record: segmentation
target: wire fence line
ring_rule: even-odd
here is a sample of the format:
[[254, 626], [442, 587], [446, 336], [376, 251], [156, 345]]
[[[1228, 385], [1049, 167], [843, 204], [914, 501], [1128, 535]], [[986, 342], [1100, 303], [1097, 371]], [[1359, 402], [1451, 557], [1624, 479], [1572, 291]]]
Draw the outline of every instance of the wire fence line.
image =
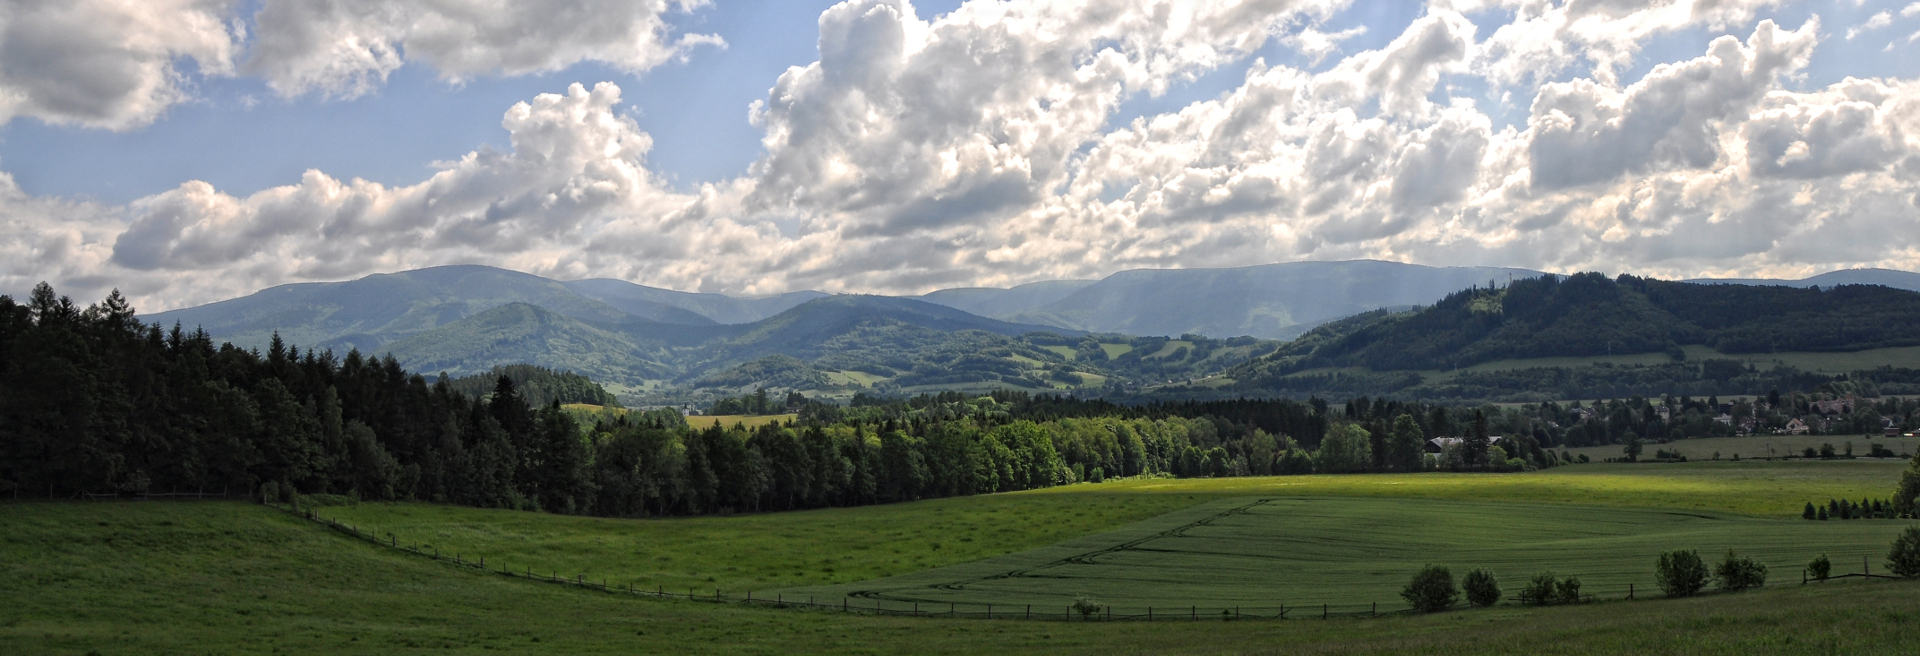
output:
[[[790, 596], [783, 594], [728, 593], [719, 589], [649, 587], [635, 583], [616, 584], [605, 578], [593, 579], [584, 574], [563, 575], [557, 570], [470, 556], [460, 552], [443, 552], [434, 546], [402, 543], [390, 532], [385, 537], [293, 505], [265, 504], [270, 507], [374, 545], [468, 569], [518, 579], [560, 585], [623, 596], [794, 609], [804, 609], [879, 616], [1080, 622], [1103, 621], [1220, 621], [1362, 618], [1417, 614], [1417, 609], [1394, 602], [1384, 607], [1380, 603], [1241, 605], [1160, 605], [979, 603], [906, 601], [876, 597], [858, 598], [842, 596], [824, 601], [814, 596]], [[1628, 584], [1624, 586], [1600, 586], [1600, 590], [1581, 594], [1578, 603], [1663, 598], [1657, 587]], [[1869, 560], [1862, 558], [1862, 571], [1813, 579], [1802, 573], [1801, 585], [1849, 579], [1897, 580], [1901, 577], [1871, 572]], [[1519, 606], [1527, 602], [1519, 597], [1508, 597], [1505, 601]], [[1721, 591], [1702, 590], [1695, 595], [1712, 595]]]

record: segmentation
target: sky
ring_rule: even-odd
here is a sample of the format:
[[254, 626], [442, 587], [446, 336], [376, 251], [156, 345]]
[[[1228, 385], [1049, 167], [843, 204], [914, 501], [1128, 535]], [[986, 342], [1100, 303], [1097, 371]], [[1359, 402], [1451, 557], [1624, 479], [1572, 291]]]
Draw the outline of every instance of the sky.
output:
[[0, 292], [20, 297], [42, 280], [85, 304], [118, 287], [144, 312], [208, 303], [284, 283], [337, 280], [443, 264], [486, 264], [562, 279], [605, 277], [682, 290], [761, 294], [802, 289], [887, 293], [1104, 276], [1123, 269], [1212, 267], [1355, 258], [1681, 277], [1799, 277], [1852, 266], [1920, 270], [1920, 2], [1724, 0], [1136, 1], [674, 0], [0, 0]]

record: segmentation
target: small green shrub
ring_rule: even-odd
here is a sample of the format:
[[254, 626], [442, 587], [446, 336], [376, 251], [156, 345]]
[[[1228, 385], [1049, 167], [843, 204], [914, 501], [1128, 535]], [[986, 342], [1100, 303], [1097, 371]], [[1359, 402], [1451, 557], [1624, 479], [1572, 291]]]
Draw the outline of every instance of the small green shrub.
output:
[[1696, 593], [1704, 587], [1708, 578], [1708, 569], [1695, 550], [1678, 550], [1664, 553], [1659, 557], [1656, 572], [1657, 582], [1668, 597], [1680, 597], [1689, 596]]
[[1459, 596], [1459, 592], [1455, 587], [1450, 572], [1445, 566], [1428, 565], [1412, 578], [1402, 592], [1402, 597], [1419, 612], [1432, 612], [1446, 609], [1454, 604]]
[[1546, 605], [1553, 602], [1555, 595], [1557, 578], [1555, 574], [1548, 572], [1535, 575], [1519, 593], [1521, 603], [1529, 605]]
[[1558, 582], [1555, 589], [1555, 599], [1557, 603], [1568, 604], [1575, 604], [1580, 603], [1581, 599], [1580, 591], [1582, 582], [1576, 577], [1570, 576]]
[[1097, 602], [1085, 595], [1077, 595], [1071, 606], [1072, 610], [1080, 614], [1086, 619], [1099, 613], [1104, 609], [1104, 605]]
[[1808, 575], [1815, 580], [1825, 580], [1830, 576], [1831, 570], [1831, 563], [1826, 554], [1822, 554], [1811, 561], [1808, 565], [1806, 570]]
[[1466, 597], [1470, 604], [1477, 607], [1485, 607], [1493, 605], [1498, 602], [1501, 592], [1497, 581], [1491, 572], [1485, 569], [1474, 569], [1463, 578], [1462, 587]]
[[1766, 567], [1750, 557], [1739, 557], [1733, 551], [1729, 550], [1726, 557], [1716, 569], [1715, 573], [1720, 582], [1720, 588], [1725, 591], [1734, 591], [1763, 586], [1766, 576]]

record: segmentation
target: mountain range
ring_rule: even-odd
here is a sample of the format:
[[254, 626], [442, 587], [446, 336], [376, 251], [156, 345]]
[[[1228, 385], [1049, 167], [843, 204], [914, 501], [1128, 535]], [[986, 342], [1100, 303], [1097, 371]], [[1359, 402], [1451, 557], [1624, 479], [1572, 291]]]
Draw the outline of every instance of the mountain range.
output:
[[[561, 281], [485, 266], [449, 266], [365, 277], [351, 282], [286, 284], [236, 299], [141, 317], [149, 322], [200, 328], [243, 347], [263, 347], [274, 333], [303, 348], [391, 353], [411, 370], [464, 375], [518, 362], [576, 371], [632, 395], [706, 389], [720, 392], [760, 385], [841, 392], [994, 385], [1041, 389], [1128, 389], [1208, 376], [1280, 348], [1280, 342], [1344, 317], [1385, 309], [1403, 311], [1432, 304], [1468, 287], [1490, 291], [1549, 274], [1522, 269], [1486, 267], [1435, 267], [1366, 260], [1289, 263], [1240, 268], [1124, 271], [1100, 280], [1045, 281], [1009, 288], [946, 289], [914, 297], [835, 295], [811, 291], [753, 297], [673, 291], [607, 279]], [[1801, 280], [1702, 280], [1697, 282], [1798, 287], [1867, 283], [1920, 291], [1920, 274], [1884, 270], [1848, 270]]]

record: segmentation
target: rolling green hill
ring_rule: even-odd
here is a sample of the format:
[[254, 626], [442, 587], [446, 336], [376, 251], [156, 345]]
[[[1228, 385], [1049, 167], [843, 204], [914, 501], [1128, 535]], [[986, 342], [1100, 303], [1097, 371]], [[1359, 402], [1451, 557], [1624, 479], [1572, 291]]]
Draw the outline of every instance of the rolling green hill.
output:
[[1285, 340], [1327, 321], [1379, 308], [1427, 305], [1447, 294], [1477, 284], [1504, 284], [1511, 280], [1545, 275], [1538, 271], [1492, 267], [1436, 267], [1368, 260], [1327, 262], [1295, 262], [1245, 267], [1123, 271], [1098, 281], [1058, 281], [1038, 283], [1003, 290], [983, 289], [943, 290], [922, 298], [993, 317], [1105, 333], [1168, 336], [1192, 334], [1221, 338], [1245, 336]]
[[[9, 529], [0, 539], [0, 591], [13, 602], [0, 607], [0, 643], [10, 652], [35, 654], [428, 653], [621, 654], [667, 652], [694, 654], [956, 654], [979, 653], [1090, 654], [1170, 653], [1459, 654], [1911, 654], [1914, 583], [1775, 585], [1743, 594], [1538, 609], [1518, 607], [1360, 620], [1075, 622], [879, 617], [698, 602], [636, 599], [459, 568], [358, 541], [270, 509], [240, 503], [117, 503], [0, 504], [0, 518]], [[623, 542], [615, 524], [586, 541]]]
[[389, 274], [378, 274], [347, 282], [291, 284], [270, 288], [249, 296], [196, 307], [142, 316], [143, 321], [165, 325], [178, 323], [188, 330], [200, 327], [219, 339], [244, 347], [264, 348], [276, 331], [287, 341], [305, 348], [376, 351], [391, 342], [452, 323], [502, 305], [522, 302], [577, 320], [600, 322], [638, 320], [693, 325], [712, 325], [715, 321], [681, 308], [656, 303], [628, 302], [619, 307], [573, 292], [561, 283], [533, 275], [483, 266], [446, 266]]
[[[1452, 294], [1431, 307], [1413, 311], [1368, 313], [1325, 325], [1280, 348], [1223, 374], [1240, 390], [1316, 388], [1327, 394], [1412, 394], [1427, 398], [1511, 398], [1511, 394], [1554, 394], [1556, 390], [1607, 390], [1557, 398], [1575, 398], [1597, 394], [1726, 393], [1736, 388], [1819, 384], [1793, 365], [1827, 372], [1843, 361], [1858, 364], [1875, 359], [1841, 357], [1849, 352], [1902, 353], [1920, 343], [1920, 294], [1881, 286], [1850, 285], [1824, 289], [1781, 286], [1709, 285], [1581, 274], [1516, 281], [1502, 289], [1476, 288]], [[1753, 365], [1774, 362], [1775, 381]], [[1877, 364], [1911, 368], [1913, 362], [1894, 358]], [[1896, 371], [1886, 374], [1905, 385], [1907, 376]]]

